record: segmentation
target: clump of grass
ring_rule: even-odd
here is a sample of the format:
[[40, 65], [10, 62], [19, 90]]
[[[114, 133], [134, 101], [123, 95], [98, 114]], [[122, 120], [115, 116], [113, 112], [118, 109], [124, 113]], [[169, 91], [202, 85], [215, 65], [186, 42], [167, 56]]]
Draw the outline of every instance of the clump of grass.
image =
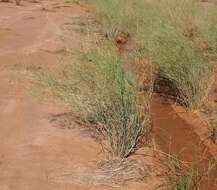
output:
[[193, 108], [198, 108], [206, 99], [209, 93], [213, 80], [213, 75], [212, 71], [211, 66], [206, 58], [204, 57], [202, 52], [189, 46], [188, 42], [186, 40], [183, 36], [176, 33], [175, 31], [169, 30], [169, 28], [165, 28], [158, 34], [154, 38], [153, 42], [148, 42], [149, 47], [147, 51], [154, 59], [157, 64], [159, 69], [158, 74], [161, 79], [166, 81], [172, 86], [176, 89], [177, 101], [182, 104], [188, 107]]
[[167, 0], [163, 1], [153, 0], [137, 0], [133, 1], [127, 0], [113, 0], [109, 1], [105, 0], [95, 0], [91, 2], [95, 8], [105, 29], [106, 33], [114, 39], [118, 33], [125, 33], [130, 36], [135, 45], [135, 50], [142, 53], [143, 57], [150, 58], [155, 62], [159, 69], [160, 78], [164, 79], [175, 87], [177, 91], [177, 100], [188, 107], [196, 109], [202, 105], [205, 101], [212, 85], [213, 77], [212, 67], [210, 63], [212, 55], [216, 54], [217, 41], [216, 39], [217, 29], [216, 25], [217, 21], [216, 6], [204, 6], [195, 0]]
[[[144, 53], [152, 57], [159, 67], [159, 75], [164, 79], [175, 87], [178, 101], [182, 104], [195, 109], [201, 106], [207, 98], [213, 81], [213, 71], [209, 59], [206, 55], [207, 51], [202, 48], [200, 44], [203, 41], [208, 41], [203, 37], [205, 36], [201, 25], [198, 24], [197, 16], [204, 21], [208, 22], [210, 21], [201, 17], [201, 8], [197, 2], [193, 0], [188, 1], [184, 0], [178, 1], [174, 0], [172, 1], [163, 1], [157, 5], [156, 2], [150, 6], [153, 7], [145, 18], [154, 15], [153, 18], [146, 22], [146, 27], [152, 29], [144, 33], [145, 34], [142, 40], [144, 43]], [[207, 45], [211, 48], [211, 44]]]
[[170, 184], [170, 188], [168, 189], [175, 190], [200, 190], [204, 181], [205, 180], [209, 180], [209, 176], [210, 172], [216, 169], [217, 162], [214, 160], [209, 161], [208, 167], [203, 170], [205, 171], [199, 173], [198, 169], [194, 169], [193, 167], [190, 167], [183, 163], [179, 160], [175, 158], [171, 157], [169, 157], [168, 159], [167, 166], [169, 167], [170, 173], [169, 178]]
[[71, 107], [74, 113], [75, 113], [87, 121], [90, 121], [102, 126], [106, 138], [110, 146], [112, 155], [122, 157], [127, 157], [134, 149], [137, 145], [138, 141], [144, 130], [143, 129], [149, 125], [149, 117], [147, 112], [147, 117], [143, 117], [144, 121], [140, 121], [140, 110], [136, 88], [137, 88], [135, 81], [130, 78], [123, 66], [123, 61], [117, 53], [113, 51], [99, 50], [93, 50], [85, 54], [82, 54], [77, 60], [77, 64], [71, 64], [64, 67], [61, 71], [57, 72], [46, 73], [42, 78], [42, 80], [47, 87], [49, 87], [50, 91], [54, 95], [58, 97]]
[[217, 140], [217, 120], [214, 120], [211, 124], [211, 137], [212, 139], [216, 144]]

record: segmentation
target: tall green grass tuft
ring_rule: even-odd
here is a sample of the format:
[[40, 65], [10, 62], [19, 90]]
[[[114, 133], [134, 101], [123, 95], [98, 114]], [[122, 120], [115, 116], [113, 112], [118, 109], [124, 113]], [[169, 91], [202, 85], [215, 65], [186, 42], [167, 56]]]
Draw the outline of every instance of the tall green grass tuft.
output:
[[[137, 145], [139, 139], [144, 131], [144, 127], [150, 127], [148, 126], [142, 126], [141, 123], [145, 123], [145, 125], [149, 125], [149, 122], [140, 122], [140, 110], [138, 102], [137, 87], [135, 81], [131, 79], [123, 67], [123, 60], [113, 51], [97, 50], [93, 50], [85, 54], [82, 54], [77, 60], [77, 64], [71, 64], [64, 67], [61, 71], [46, 73], [41, 78], [44, 84], [49, 88], [53, 95], [58, 97], [71, 107], [72, 111], [79, 116], [87, 121], [94, 122], [102, 127], [113, 156], [126, 157], [132, 152]], [[148, 115], [144, 120], [149, 119]]]
[[196, 109], [205, 102], [211, 87], [213, 80], [212, 66], [210, 63], [216, 55], [217, 51], [217, 9], [216, 5], [212, 4], [205, 5], [196, 0], [166, 0], [162, 1], [156, 0], [118, 0], [94, 0], [89, 2], [91, 3], [99, 16], [101, 22], [105, 29], [105, 33], [110, 37], [114, 39], [118, 33], [125, 33], [129, 35], [134, 45], [135, 50], [140, 53], [146, 58], [152, 59], [154, 63], [158, 66], [158, 72], [161, 79], [165, 80], [177, 90], [177, 100], [188, 107]]
[[180, 103], [188, 107], [193, 108], [197, 108], [203, 103], [204, 103], [209, 93], [213, 80], [213, 74], [211, 66], [201, 50], [191, 47], [185, 37], [180, 34], [174, 29], [170, 29], [164, 26], [159, 33], [155, 32], [153, 39], [154, 40], [147, 43], [147, 49], [145, 50], [154, 60], [158, 66], [158, 74], [161, 80], [165, 80], [170, 86], [172, 85], [177, 92], [175, 92], [177, 100]]

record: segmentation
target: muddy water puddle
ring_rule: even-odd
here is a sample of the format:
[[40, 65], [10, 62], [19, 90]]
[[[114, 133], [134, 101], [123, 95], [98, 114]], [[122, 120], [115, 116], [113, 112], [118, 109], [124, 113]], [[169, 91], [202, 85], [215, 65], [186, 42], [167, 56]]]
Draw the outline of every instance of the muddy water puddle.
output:
[[[187, 121], [180, 117], [176, 110], [172, 107], [172, 103], [170, 103], [162, 97], [155, 95], [154, 97], [152, 106], [153, 120], [155, 139], [156, 143], [160, 150], [166, 153], [174, 155], [179, 159], [183, 161], [188, 162], [193, 166], [200, 171], [202, 171], [209, 166], [209, 160], [213, 159], [207, 151], [206, 147], [202, 144], [200, 138], [196, 134], [193, 129], [193, 128]], [[210, 173], [208, 181], [204, 182], [203, 187], [204, 190], [217, 190], [217, 168]]]

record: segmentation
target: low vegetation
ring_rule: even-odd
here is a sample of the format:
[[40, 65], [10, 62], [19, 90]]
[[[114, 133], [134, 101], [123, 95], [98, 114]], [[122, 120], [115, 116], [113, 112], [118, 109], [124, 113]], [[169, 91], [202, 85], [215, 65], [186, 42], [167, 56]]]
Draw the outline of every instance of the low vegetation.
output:
[[204, 168], [204, 171], [200, 172], [192, 167], [185, 164], [179, 160], [170, 156], [169, 157], [167, 161], [167, 165], [170, 171], [169, 178], [169, 184], [170, 184], [168, 189], [175, 190], [198, 190], [202, 189], [205, 185], [208, 190], [210, 188], [208, 184], [210, 179], [209, 177], [210, 173], [216, 170], [217, 163], [216, 160], [211, 160], [208, 165], [207, 168]]
[[[70, 106], [74, 113], [89, 122], [93, 122], [98, 125], [102, 126], [103, 130], [111, 148], [111, 153], [115, 156], [126, 157], [133, 151], [136, 146], [139, 139], [143, 132], [143, 128], [146, 127], [146, 121], [141, 122], [139, 118], [140, 114], [140, 110], [138, 102], [138, 96], [136, 90], [137, 86], [134, 80], [129, 77], [128, 73], [124, 70], [123, 61], [119, 55], [115, 51], [101, 50], [92, 50], [92, 51], [82, 55], [77, 59], [77, 63], [65, 66], [61, 71], [48, 73], [46, 72], [43, 78], [44, 84], [49, 88], [53, 95], [57, 96]], [[149, 116], [143, 118], [143, 120], [147, 120], [147, 125], [149, 125]], [[140, 125], [144, 122], [143, 126]]]
[[193, 0], [167, 0], [163, 1], [153, 0], [137, 0], [133, 1], [119, 0], [120, 1], [112, 0], [94, 0], [90, 2], [98, 13], [100, 22], [104, 25], [106, 35], [114, 40], [118, 34], [123, 33], [128, 34], [136, 46], [136, 51], [141, 53], [146, 58], [150, 58], [158, 67], [158, 74], [160, 79], [164, 80], [175, 88], [177, 101], [186, 106], [192, 108], [198, 108], [206, 99], [211, 87], [213, 79], [212, 65], [210, 64], [211, 58], [216, 54], [217, 40], [217, 26], [216, 28], [217, 15], [214, 6], [208, 6], [204, 7], [199, 1]]
[[[155, 85], [159, 81], [171, 87], [172, 85], [173, 94], [179, 103], [193, 109], [197, 109], [204, 103], [205, 103], [214, 79], [213, 68], [213, 61], [216, 57], [217, 49], [217, 15], [211, 6], [205, 8], [209, 10], [204, 11], [204, 6], [196, 0], [167, 0], [163, 1], [155, 0], [109, 0], [86, 0], [98, 14], [98, 23], [101, 27], [99, 31], [103, 30], [107, 41], [112, 44], [104, 46], [101, 41], [94, 44], [94, 47], [82, 52], [77, 53], [76, 63], [65, 65], [53, 71], [47, 71], [40, 76], [41, 83], [48, 89], [51, 94], [61, 99], [71, 110], [76, 115], [86, 122], [91, 123], [100, 127], [108, 145], [111, 155], [123, 158], [128, 157], [136, 148], [142, 138], [150, 132], [150, 107], [151, 95], [154, 83], [148, 81], [148, 88], [141, 87], [138, 81], [139, 76], [128, 68], [128, 62], [133, 65], [138, 59], [142, 62], [147, 60], [154, 65], [155, 71], [146, 75], [156, 75], [156, 80]], [[199, 190], [203, 179], [210, 171], [213, 167], [208, 168], [202, 177], [192, 169], [181, 170], [184, 168], [171, 160], [168, 166], [171, 173], [170, 180], [172, 190]], [[134, 58], [128, 61], [124, 55], [120, 55], [114, 45], [118, 40], [121, 34], [124, 36], [131, 46], [127, 51], [127, 55]], [[217, 129], [215, 123], [212, 130], [213, 138], [217, 139]], [[145, 72], [151, 71], [147, 69]]]
[[[171, 86], [176, 99], [180, 103], [190, 108], [196, 109], [205, 102], [210, 90], [213, 80], [213, 74], [211, 62], [216, 53], [217, 47], [217, 28], [215, 24], [217, 18], [213, 8], [205, 6], [210, 11], [204, 11], [204, 7], [197, 0], [167, 0], [163, 1], [153, 0], [137, 0], [133, 1], [127, 0], [96, 0], [90, 1], [86, 0], [96, 12], [98, 16], [98, 20], [101, 24], [105, 34], [112, 42], [116, 42], [121, 33], [128, 37], [132, 44], [133, 49], [129, 50], [129, 54], [134, 56], [134, 60], [141, 57], [145, 60], [150, 60], [155, 66], [158, 80], [163, 81], [166, 85]], [[137, 144], [139, 138], [143, 131], [150, 127], [149, 113], [150, 97], [150, 88], [147, 92], [143, 92], [147, 100], [141, 105], [137, 82], [128, 69], [124, 66], [127, 61], [115, 52], [114, 47], [105, 51], [95, 47], [91, 49], [95, 49], [83, 54], [77, 60], [77, 64], [71, 65], [64, 68], [57, 74], [52, 73], [47, 80], [51, 91], [69, 105], [78, 114], [83, 118], [103, 126], [105, 132], [112, 151], [113, 155], [118, 156], [125, 157], [129, 155]], [[143, 105], [146, 109], [140, 109]]]

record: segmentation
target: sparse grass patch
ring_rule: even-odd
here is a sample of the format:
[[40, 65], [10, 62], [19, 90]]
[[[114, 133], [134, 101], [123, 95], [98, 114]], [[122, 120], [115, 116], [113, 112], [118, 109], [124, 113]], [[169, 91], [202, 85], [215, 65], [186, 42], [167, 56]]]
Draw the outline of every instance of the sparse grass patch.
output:
[[122, 189], [127, 183], [128, 182], [132, 180], [140, 181], [144, 180], [145, 177], [149, 175], [150, 170], [148, 166], [141, 162], [142, 161], [127, 159], [115, 159], [113, 160], [102, 160], [96, 163], [96, 167], [90, 169], [90, 168], [81, 167], [80, 166], [79, 171], [74, 170], [69, 173], [54, 177], [52, 180], [56, 183], [78, 184], [80, 185], [82, 184], [101, 185], [114, 188], [120, 188]]
[[[195, 169], [184, 164], [180, 161], [171, 157], [169, 157], [167, 163], [168, 168], [169, 166], [170, 172], [169, 179], [170, 185], [169, 189], [174, 190], [199, 190], [201, 189], [204, 182], [204, 180], [210, 180], [209, 177], [210, 172], [211, 172], [215, 170], [217, 165], [217, 161], [215, 160], [213, 160], [209, 161], [209, 165], [203, 171], [199, 173], [198, 169]], [[209, 188], [208, 186], [207, 189]]]
[[217, 143], [217, 122], [216, 118], [213, 122], [212, 120], [211, 127], [211, 137], [214, 142]]
[[143, 121], [140, 121], [140, 108], [138, 103], [137, 86], [135, 82], [124, 69], [122, 58], [113, 50], [102, 50], [97, 49], [89, 52], [78, 57], [76, 64], [71, 64], [66, 66], [57, 72], [47, 72], [40, 76], [43, 84], [48, 87], [51, 93], [65, 102], [73, 111], [75, 113], [85, 120], [102, 126], [107, 140], [111, 149], [111, 153], [115, 156], [126, 157], [132, 152], [137, 145], [139, 139], [145, 130], [144, 129], [149, 127], [150, 124], [149, 119], [149, 113], [146, 113], [146, 117], [143, 117]]

